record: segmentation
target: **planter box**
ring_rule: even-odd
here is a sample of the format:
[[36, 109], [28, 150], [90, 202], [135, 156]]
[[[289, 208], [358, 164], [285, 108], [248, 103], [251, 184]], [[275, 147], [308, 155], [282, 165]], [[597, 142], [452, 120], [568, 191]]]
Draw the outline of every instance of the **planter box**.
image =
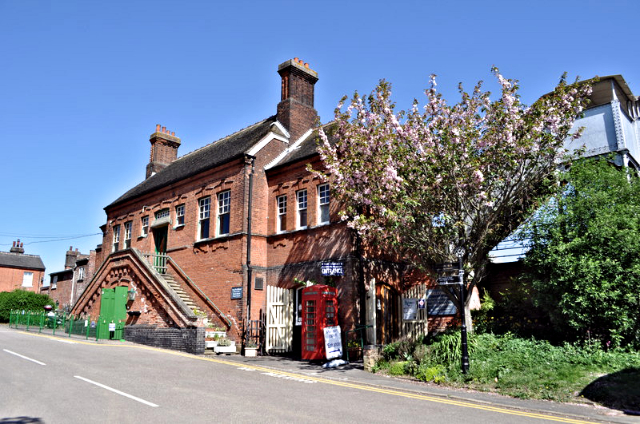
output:
[[244, 352], [244, 356], [247, 357], [256, 357], [258, 348], [249, 348], [245, 347]]
[[235, 343], [236, 342], [232, 341], [230, 346], [220, 346], [218, 345], [214, 347], [214, 352], [218, 354], [223, 353], [229, 354], [230, 353], [236, 353], [236, 348]]
[[212, 349], [216, 347], [218, 343], [218, 341], [216, 340], [205, 340], [205, 348]]
[[205, 337], [210, 338], [212, 338], [216, 336], [217, 334], [218, 338], [226, 338], [226, 332], [224, 331], [218, 331], [208, 330], [206, 331], [205, 332]]

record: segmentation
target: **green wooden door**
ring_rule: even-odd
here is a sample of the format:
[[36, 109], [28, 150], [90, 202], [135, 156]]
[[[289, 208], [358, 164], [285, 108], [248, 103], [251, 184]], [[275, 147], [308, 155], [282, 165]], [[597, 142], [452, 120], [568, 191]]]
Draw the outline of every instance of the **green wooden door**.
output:
[[[124, 335], [124, 327], [127, 315], [126, 308], [128, 287], [123, 286], [112, 289], [103, 289], [102, 292], [98, 333], [97, 338], [102, 339], [122, 339]], [[115, 329], [113, 329], [115, 323]]]

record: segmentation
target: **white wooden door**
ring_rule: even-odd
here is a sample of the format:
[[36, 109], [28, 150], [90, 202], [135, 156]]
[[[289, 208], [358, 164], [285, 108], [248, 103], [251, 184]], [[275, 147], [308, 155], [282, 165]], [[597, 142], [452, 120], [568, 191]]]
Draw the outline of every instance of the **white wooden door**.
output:
[[293, 313], [294, 301], [294, 297], [291, 290], [272, 286], [267, 286], [267, 324], [266, 347], [267, 352], [272, 353], [283, 353], [292, 351]]

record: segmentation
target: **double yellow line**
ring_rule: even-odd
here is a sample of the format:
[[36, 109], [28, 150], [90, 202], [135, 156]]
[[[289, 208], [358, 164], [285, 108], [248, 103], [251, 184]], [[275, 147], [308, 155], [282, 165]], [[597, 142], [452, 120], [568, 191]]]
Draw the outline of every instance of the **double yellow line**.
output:
[[[595, 422], [539, 413], [529, 412], [457, 400], [441, 397], [409, 392], [362, 384], [346, 382], [294, 373], [240, 362], [194, 355], [181, 352], [139, 345], [103, 344], [83, 341], [73, 340], [74, 343], [96, 346], [111, 347], [126, 347], [156, 351], [176, 356], [205, 361], [264, 372], [317, 382], [330, 385], [406, 398], [481, 410], [510, 415], [573, 424], [595, 424]], [[23, 332], [20, 333], [55, 339], [60, 339], [53, 336]]]

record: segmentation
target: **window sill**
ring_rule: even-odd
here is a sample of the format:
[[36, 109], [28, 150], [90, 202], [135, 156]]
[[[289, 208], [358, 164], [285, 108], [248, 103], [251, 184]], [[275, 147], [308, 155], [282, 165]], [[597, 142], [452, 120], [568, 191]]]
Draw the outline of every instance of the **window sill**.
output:
[[179, 224], [181, 225], [177, 225], [172, 229], [175, 231], [183, 229], [185, 226], [185, 224]]
[[196, 246], [200, 244], [204, 244], [210, 242], [214, 242], [227, 239], [240, 234], [242, 233], [229, 233], [227, 234], [219, 235], [217, 236], [204, 239], [196, 240], [193, 245]]
[[139, 239], [147, 238], [147, 235], [142, 235], [138, 236], [138, 240]]

